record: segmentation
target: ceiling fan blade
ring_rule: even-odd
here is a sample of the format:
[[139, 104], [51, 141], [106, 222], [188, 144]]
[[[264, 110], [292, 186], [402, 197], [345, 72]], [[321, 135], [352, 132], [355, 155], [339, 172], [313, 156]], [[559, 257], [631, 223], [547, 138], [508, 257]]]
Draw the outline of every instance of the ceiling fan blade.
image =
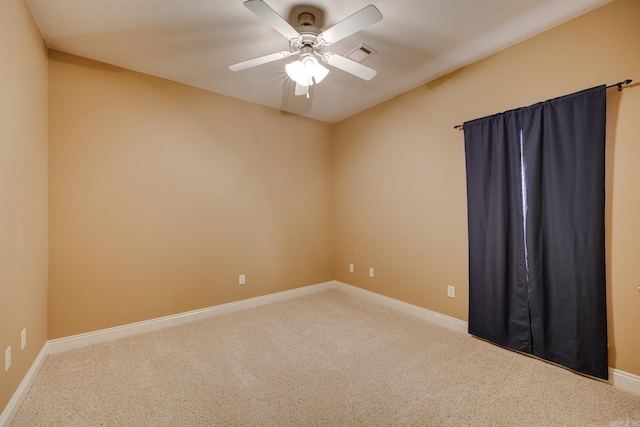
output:
[[375, 6], [370, 4], [357, 12], [346, 18], [332, 27], [321, 33], [318, 37], [321, 40], [327, 45], [334, 43], [355, 33], [377, 22], [381, 21], [383, 17], [380, 11]]
[[370, 81], [377, 73], [377, 71], [350, 59], [334, 53], [332, 52], [326, 52], [323, 56], [328, 64], [365, 80]]
[[228, 68], [232, 71], [239, 71], [243, 70], [271, 62], [289, 57], [292, 53], [289, 51], [283, 51], [251, 59], [235, 64], [229, 66]]
[[281, 102], [280, 107], [281, 111], [298, 114], [303, 114], [311, 111], [312, 109], [314, 98], [315, 84], [308, 87], [308, 94], [305, 96], [295, 96], [295, 87], [296, 83], [292, 80], [287, 78], [283, 81], [282, 88]]
[[289, 23], [278, 14], [267, 4], [261, 0], [248, 0], [243, 3], [245, 7], [252, 11], [256, 15], [265, 21], [285, 37], [288, 39], [297, 39], [300, 35]]
[[295, 95], [297, 96], [301, 96], [303, 95], [308, 96], [309, 92], [309, 86], [304, 86], [297, 83], [296, 82], [295, 89]]

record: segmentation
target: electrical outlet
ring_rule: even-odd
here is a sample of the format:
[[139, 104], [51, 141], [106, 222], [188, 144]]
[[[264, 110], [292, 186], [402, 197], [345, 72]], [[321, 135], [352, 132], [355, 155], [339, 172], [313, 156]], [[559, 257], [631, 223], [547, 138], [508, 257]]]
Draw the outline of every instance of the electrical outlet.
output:
[[448, 285], [447, 295], [448, 297], [455, 298], [455, 286]]
[[373, 279], [374, 275], [374, 268], [369, 268], [369, 277], [372, 277]]
[[8, 371], [11, 365], [11, 346], [10, 346], [6, 349], [5, 354], [5, 371]]
[[349, 272], [353, 273], [354, 271], [354, 264], [349, 264]]
[[240, 275], [239, 276], [239, 285], [244, 285], [246, 282], [245, 276], [246, 275], [242, 274]]
[[23, 349], [26, 347], [27, 343], [27, 331], [25, 327], [21, 332], [21, 349]]

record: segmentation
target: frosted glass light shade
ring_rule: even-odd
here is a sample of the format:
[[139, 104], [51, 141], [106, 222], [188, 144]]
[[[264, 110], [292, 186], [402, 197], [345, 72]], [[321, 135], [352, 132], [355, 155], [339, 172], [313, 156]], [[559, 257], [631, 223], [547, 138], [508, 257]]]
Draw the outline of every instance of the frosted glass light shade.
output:
[[321, 82], [326, 77], [329, 72], [329, 70], [323, 66], [312, 56], [304, 56], [302, 59], [286, 65], [285, 68], [288, 76], [298, 84], [302, 86], [312, 86], [315, 80], [316, 84]]

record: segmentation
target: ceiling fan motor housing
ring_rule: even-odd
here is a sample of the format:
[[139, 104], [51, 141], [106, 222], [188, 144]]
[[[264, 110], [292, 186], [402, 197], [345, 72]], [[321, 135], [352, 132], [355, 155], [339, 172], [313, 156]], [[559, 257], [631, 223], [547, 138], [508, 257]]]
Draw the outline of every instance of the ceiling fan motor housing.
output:
[[311, 53], [317, 54], [321, 56], [321, 53], [324, 49], [325, 45], [316, 37], [322, 32], [317, 28], [309, 25], [299, 27], [296, 29], [300, 34], [299, 38], [290, 42], [290, 47], [292, 52]]

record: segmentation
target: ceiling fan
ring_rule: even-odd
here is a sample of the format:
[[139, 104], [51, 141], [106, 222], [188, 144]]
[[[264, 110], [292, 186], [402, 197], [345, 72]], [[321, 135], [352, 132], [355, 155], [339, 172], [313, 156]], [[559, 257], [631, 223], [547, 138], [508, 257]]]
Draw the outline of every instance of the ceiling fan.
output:
[[261, 18], [289, 40], [290, 50], [278, 52], [251, 59], [229, 66], [230, 71], [240, 71], [260, 65], [298, 55], [299, 59], [285, 66], [288, 76], [296, 82], [295, 95], [309, 95], [309, 86], [319, 83], [328, 74], [329, 70], [322, 66], [319, 61], [344, 71], [367, 81], [372, 79], [376, 75], [377, 71], [348, 58], [332, 52], [325, 52], [324, 48], [370, 26], [383, 18], [379, 10], [371, 4], [356, 12], [330, 28], [322, 32], [314, 26], [315, 18], [311, 13], [305, 12], [298, 15], [299, 25], [296, 29], [273, 10], [268, 4], [261, 0], [247, 0], [242, 4]]

